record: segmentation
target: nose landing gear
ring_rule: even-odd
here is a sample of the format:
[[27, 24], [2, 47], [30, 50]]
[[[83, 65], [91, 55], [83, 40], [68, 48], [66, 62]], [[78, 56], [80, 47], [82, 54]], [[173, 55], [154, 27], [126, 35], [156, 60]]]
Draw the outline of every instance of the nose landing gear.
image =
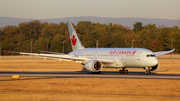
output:
[[150, 74], [150, 69], [151, 71], [152, 67], [145, 67], [145, 71], [146, 69], [145, 74], [148, 75]]
[[145, 72], [146, 75], [149, 75], [150, 73], [149, 69], [148, 71], [147, 69]]

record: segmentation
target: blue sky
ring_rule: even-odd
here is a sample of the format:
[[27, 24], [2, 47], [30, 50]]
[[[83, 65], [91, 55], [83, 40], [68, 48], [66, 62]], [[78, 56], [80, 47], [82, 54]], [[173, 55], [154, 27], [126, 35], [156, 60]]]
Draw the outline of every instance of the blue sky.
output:
[[107, 17], [121, 18], [128, 17], [150, 18], [173, 19], [179, 19], [180, 17], [180, 0], [0, 0], [0, 16], [7, 17], [25, 18], [42, 19], [58, 18], [71, 17], [86, 16]]

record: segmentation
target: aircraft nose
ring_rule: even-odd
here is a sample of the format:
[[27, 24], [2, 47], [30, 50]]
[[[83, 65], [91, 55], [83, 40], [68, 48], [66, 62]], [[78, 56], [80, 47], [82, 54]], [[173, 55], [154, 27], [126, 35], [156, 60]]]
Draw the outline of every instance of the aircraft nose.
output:
[[157, 65], [158, 64], [158, 60], [159, 59], [155, 58], [150, 62], [154, 65]]

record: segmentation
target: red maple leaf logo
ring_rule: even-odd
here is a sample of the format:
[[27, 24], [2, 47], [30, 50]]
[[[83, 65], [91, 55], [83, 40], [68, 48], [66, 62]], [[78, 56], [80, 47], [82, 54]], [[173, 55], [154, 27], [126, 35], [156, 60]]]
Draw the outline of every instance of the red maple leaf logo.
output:
[[133, 51], [133, 56], [136, 52], [137, 51]]
[[76, 44], [77, 37], [76, 39], [74, 35], [73, 36], [71, 39], [72, 45], [75, 46]]

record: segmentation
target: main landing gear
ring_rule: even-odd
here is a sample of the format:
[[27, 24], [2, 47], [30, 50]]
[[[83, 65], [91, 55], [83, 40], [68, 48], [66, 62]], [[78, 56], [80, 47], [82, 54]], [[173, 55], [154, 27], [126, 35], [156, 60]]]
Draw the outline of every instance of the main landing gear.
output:
[[122, 74], [128, 74], [128, 70], [124, 70], [127, 68], [122, 68], [122, 70], [119, 70], [119, 73]]

